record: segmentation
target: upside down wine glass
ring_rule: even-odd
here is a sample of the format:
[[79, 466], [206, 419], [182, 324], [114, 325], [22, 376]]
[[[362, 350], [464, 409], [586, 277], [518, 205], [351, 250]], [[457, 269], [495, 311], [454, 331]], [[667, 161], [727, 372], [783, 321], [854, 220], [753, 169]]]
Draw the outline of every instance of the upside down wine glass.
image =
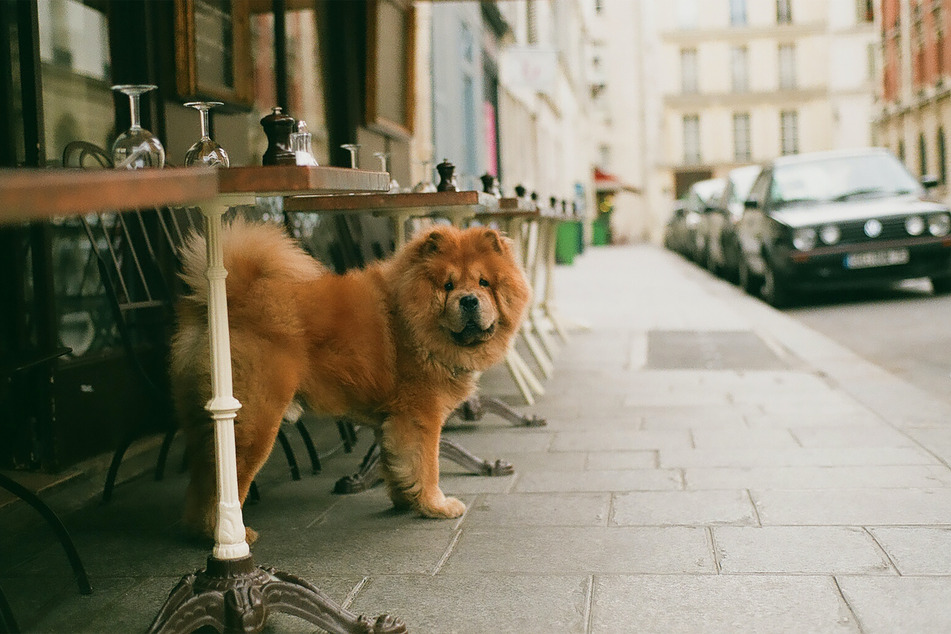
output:
[[199, 165], [214, 167], [229, 167], [230, 161], [227, 153], [219, 144], [211, 139], [209, 133], [209, 110], [224, 104], [221, 102], [207, 101], [186, 102], [184, 106], [194, 108], [200, 112], [201, 122], [201, 138], [187, 150], [184, 161], [184, 166]]
[[152, 167], [164, 168], [165, 160], [165, 151], [160, 141], [150, 132], [141, 127], [139, 105], [141, 94], [148, 92], [158, 87], [154, 85], [116, 85], [111, 88], [129, 96], [130, 105], [131, 127], [116, 139], [112, 147], [113, 164], [116, 169], [134, 169]]

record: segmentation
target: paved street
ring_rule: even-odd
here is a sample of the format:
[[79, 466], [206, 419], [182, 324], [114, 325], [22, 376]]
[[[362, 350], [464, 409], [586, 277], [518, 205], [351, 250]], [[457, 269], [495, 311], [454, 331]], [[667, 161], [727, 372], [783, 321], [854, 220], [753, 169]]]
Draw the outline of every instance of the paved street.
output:
[[[506, 458], [516, 465], [515, 475], [497, 478], [474, 477], [445, 462], [442, 486], [468, 503], [468, 513], [458, 521], [433, 521], [391, 511], [382, 489], [343, 498], [329, 493], [336, 478], [355, 469], [368, 436], [353, 454], [330, 457], [322, 473], [291, 482], [280, 455], [273, 456], [259, 482], [262, 500], [246, 509], [246, 520], [263, 534], [253, 551], [257, 561], [307, 578], [357, 613], [399, 615], [413, 632], [688, 632], [948, 632], [951, 624], [951, 408], [832, 341], [658, 247], [591, 247], [571, 265], [558, 269], [557, 296], [563, 317], [575, 326], [537, 405], [524, 411], [548, 418], [546, 428], [514, 428], [495, 417], [453, 426], [446, 433], [484, 458]], [[94, 595], [79, 597], [61, 552], [36, 529], [0, 543], [0, 582], [20, 620], [32, 631], [143, 631], [181, 575], [201, 566], [207, 551], [181, 539], [176, 518], [185, 476], [174, 474], [162, 483], [144, 477], [120, 486], [112, 506], [91, 506], [65, 516], [93, 577]], [[485, 375], [483, 392], [518, 403], [513, 385], [501, 367]], [[306, 632], [314, 629], [285, 615], [270, 619], [269, 632]], [[26, 526], [27, 512], [16, 512], [15, 526]]]

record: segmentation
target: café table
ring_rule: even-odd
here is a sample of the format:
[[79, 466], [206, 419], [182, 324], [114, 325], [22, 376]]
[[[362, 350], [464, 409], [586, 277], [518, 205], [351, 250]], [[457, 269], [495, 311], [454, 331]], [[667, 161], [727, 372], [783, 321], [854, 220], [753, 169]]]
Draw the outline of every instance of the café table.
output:
[[215, 545], [204, 569], [186, 575], [173, 590], [149, 629], [150, 633], [190, 631], [207, 624], [221, 630], [258, 631], [264, 627], [269, 610], [290, 613], [331, 631], [406, 632], [401, 620], [386, 615], [370, 618], [347, 611], [314, 586], [294, 575], [255, 565], [247, 542], [238, 498], [233, 422], [240, 404], [233, 396], [223, 257], [220, 240], [221, 216], [233, 205], [252, 203], [256, 197], [386, 190], [390, 179], [387, 173], [322, 167], [281, 166], [216, 169], [195, 167], [154, 170], [0, 170], [0, 223], [15, 223], [102, 211], [174, 206], [197, 206], [205, 217], [209, 294], [209, 331], [212, 362], [212, 398], [206, 406], [215, 424], [216, 467], [219, 497]]
[[[174, 205], [184, 205], [213, 199], [217, 193], [217, 176], [213, 169], [172, 169], [143, 172], [98, 170], [31, 169], [0, 169], [0, 225], [48, 220], [52, 218], [121, 209], [132, 209]], [[39, 512], [53, 529], [65, 550], [82, 593], [89, 594], [92, 590], [85, 569], [72, 541], [58, 517], [39, 496], [5, 476], [0, 476], [0, 485], [22, 499]], [[0, 624], [16, 630], [12, 612], [0, 594]], [[38, 351], [34, 356], [44, 362], [54, 360], [61, 353], [54, 351]]]
[[[247, 542], [237, 487], [234, 422], [240, 404], [233, 394], [224, 266], [220, 234], [223, 215], [234, 206], [253, 204], [257, 198], [326, 194], [356, 195], [360, 192], [381, 192], [389, 187], [388, 173], [353, 169], [288, 165], [259, 167], [255, 166], [218, 169], [218, 195], [199, 206], [206, 220], [207, 277], [209, 284], [208, 318], [211, 355], [212, 398], [206, 406], [214, 422], [219, 501], [214, 547], [205, 569], [182, 579], [153, 623], [150, 632], [192, 631], [199, 626], [207, 624], [247, 631], [258, 631], [264, 626], [268, 611], [287, 612], [333, 632], [405, 632], [405, 626], [399, 619], [385, 615], [372, 618], [352, 613], [337, 604], [316, 587], [293, 575], [255, 565]], [[223, 615], [215, 621], [195, 617], [196, 607], [209, 606]]]

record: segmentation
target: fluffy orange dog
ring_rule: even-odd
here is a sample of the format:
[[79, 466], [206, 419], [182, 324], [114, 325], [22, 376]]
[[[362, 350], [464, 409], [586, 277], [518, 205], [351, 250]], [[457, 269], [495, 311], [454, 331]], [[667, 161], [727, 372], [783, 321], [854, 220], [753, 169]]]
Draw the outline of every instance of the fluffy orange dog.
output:
[[[475, 375], [502, 360], [527, 310], [531, 290], [513, 255], [511, 241], [490, 228], [437, 227], [422, 233], [391, 259], [344, 275], [333, 275], [302, 250], [276, 226], [236, 222], [223, 231], [235, 397], [242, 403], [235, 425], [239, 495], [243, 504], [253, 479], [271, 452], [285, 410], [298, 393], [314, 411], [334, 416], [345, 416], [374, 428], [381, 445], [383, 471], [391, 500], [398, 507], [411, 507], [429, 518], [454, 518], [464, 513], [465, 505], [439, 489], [439, 437], [447, 416], [475, 390]], [[189, 528], [207, 536], [213, 536], [217, 493], [213, 457], [213, 427], [204, 406], [210, 397], [204, 242], [194, 238], [185, 249], [183, 278], [193, 291], [178, 306], [179, 322], [172, 346], [172, 382], [179, 418], [187, 436], [191, 478], [186, 495], [185, 522]], [[249, 541], [257, 535], [248, 528]]]

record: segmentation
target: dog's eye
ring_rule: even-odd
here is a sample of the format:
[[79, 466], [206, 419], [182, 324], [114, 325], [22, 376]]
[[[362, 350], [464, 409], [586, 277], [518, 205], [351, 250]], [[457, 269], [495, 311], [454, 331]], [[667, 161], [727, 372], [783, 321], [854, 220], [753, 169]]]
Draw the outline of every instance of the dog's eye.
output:
[[489, 287], [490, 283], [485, 279], [484, 278], [480, 278], [479, 284], [483, 287]]
[[444, 289], [448, 292], [453, 290], [454, 289], [454, 285], [452, 281], [447, 281], [444, 285]]

